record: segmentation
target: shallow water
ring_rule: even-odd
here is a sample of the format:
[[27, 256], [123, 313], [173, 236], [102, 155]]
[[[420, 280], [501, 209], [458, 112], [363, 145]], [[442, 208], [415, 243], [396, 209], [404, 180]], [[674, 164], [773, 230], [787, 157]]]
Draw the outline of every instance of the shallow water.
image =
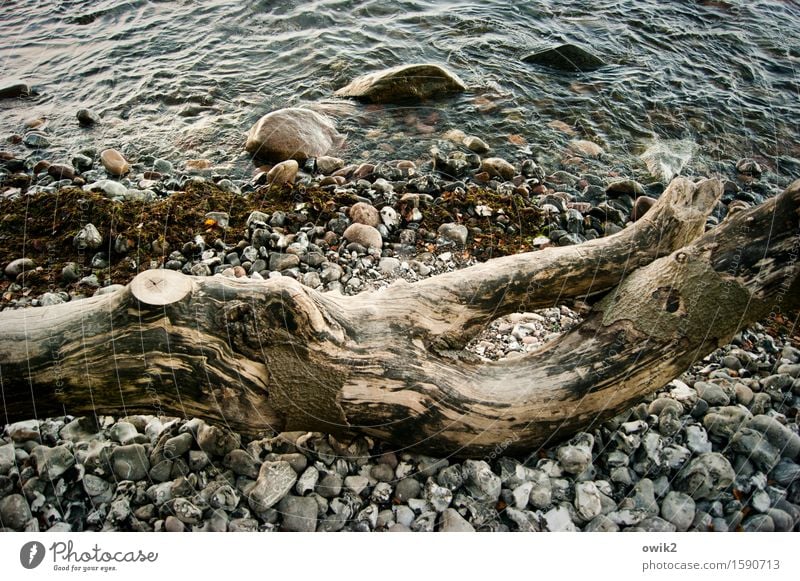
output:
[[[516, 6], [496, 0], [478, 2], [399, 0], [246, 1], [73, 1], [29, 0], [0, 3], [0, 76], [21, 79], [35, 86], [39, 94], [29, 100], [0, 102], [0, 129], [4, 135], [22, 132], [24, 119], [46, 115], [54, 144], [44, 157], [58, 158], [88, 145], [118, 147], [134, 159], [149, 155], [178, 159], [204, 156], [219, 164], [239, 159], [246, 129], [261, 115], [279, 107], [319, 102], [357, 75], [402, 63], [426, 61], [445, 63], [469, 84], [469, 93], [415, 107], [336, 107], [339, 126], [349, 137], [343, 155], [351, 159], [420, 156], [450, 127], [481, 136], [500, 154], [514, 160], [532, 155], [544, 161], [557, 158], [570, 138], [590, 138], [614, 155], [637, 157], [657, 140], [687, 140], [697, 144], [700, 159], [725, 161], [756, 155], [778, 174], [800, 177], [798, 126], [800, 119], [800, 5], [792, 1], [662, 2], [654, 0], [544, 1]], [[573, 42], [591, 50], [612, 64], [592, 73], [568, 74], [521, 62], [524, 54], [562, 42]], [[74, 114], [82, 106], [101, 112], [105, 122], [93, 130], [79, 129]], [[551, 125], [562, 121], [575, 131], [575, 136]]]

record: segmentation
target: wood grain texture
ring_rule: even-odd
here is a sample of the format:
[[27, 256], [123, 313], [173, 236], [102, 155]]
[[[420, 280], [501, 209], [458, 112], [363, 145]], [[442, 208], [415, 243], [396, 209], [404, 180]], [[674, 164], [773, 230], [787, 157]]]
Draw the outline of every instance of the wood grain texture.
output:
[[[762, 206], [738, 214], [704, 234], [704, 222], [722, 192], [719, 181], [692, 182], [679, 177], [644, 218], [614, 236], [578, 245], [502, 258], [412, 284], [398, 282], [383, 290], [350, 297], [314, 291], [287, 277], [265, 281], [143, 273], [120, 292], [72, 303], [0, 313], [0, 372], [5, 420], [60, 414], [163, 413], [202, 417], [248, 434], [268, 429], [364, 433], [430, 453], [475, 456], [491, 453], [499, 444], [509, 451], [531, 449], [589, 427], [621, 411], [683, 372], [690, 364], [726, 342], [742, 327], [798, 303], [798, 247], [800, 243], [800, 181]], [[585, 320], [572, 331], [525, 356], [498, 362], [482, 362], [458, 350], [497, 316], [591, 297], [595, 303]]]

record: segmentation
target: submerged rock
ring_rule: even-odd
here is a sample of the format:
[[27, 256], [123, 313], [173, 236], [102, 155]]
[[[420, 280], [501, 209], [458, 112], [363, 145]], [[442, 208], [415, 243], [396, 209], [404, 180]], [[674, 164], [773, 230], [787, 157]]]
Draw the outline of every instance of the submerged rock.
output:
[[339, 134], [333, 121], [328, 117], [308, 109], [296, 108], [288, 108], [274, 111], [264, 116], [252, 126], [248, 134], [245, 149], [257, 158], [280, 161], [292, 159], [302, 161], [311, 158], [322, 156], [343, 142], [343, 136]]
[[592, 71], [597, 69], [606, 65], [607, 63], [595, 55], [575, 45], [569, 44], [564, 44], [527, 55], [522, 60], [527, 63], [537, 64], [563, 71], [577, 72]]
[[98, 115], [92, 111], [88, 109], [82, 108], [77, 111], [76, 117], [80, 125], [85, 126], [90, 126], [99, 123], [100, 119]]
[[11, 80], [13, 81], [0, 81], [0, 99], [8, 99], [24, 97], [30, 95], [30, 87], [26, 84], [22, 82]]
[[448, 69], [436, 64], [412, 64], [399, 66], [358, 77], [346, 86], [336, 91], [335, 95], [341, 97], [351, 97], [374, 103], [389, 103], [397, 101], [422, 100], [447, 94], [466, 91], [465, 83]]

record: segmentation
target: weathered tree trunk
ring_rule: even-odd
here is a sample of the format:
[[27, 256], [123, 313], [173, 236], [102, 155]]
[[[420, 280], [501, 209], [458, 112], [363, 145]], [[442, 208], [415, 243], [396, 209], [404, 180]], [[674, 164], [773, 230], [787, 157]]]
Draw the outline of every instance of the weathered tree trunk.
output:
[[[583, 244], [506, 257], [413, 284], [398, 282], [383, 290], [350, 297], [319, 293], [287, 277], [268, 281], [189, 277], [167, 270], [146, 271], [117, 293], [60, 305], [0, 313], [0, 382], [6, 420], [58, 414], [101, 414], [162, 413], [202, 417], [244, 432], [303, 429], [376, 435], [399, 446], [459, 455], [482, 455], [501, 445], [509, 450], [529, 449], [606, 419], [683, 372], [691, 363], [726, 342], [741, 328], [800, 300], [797, 256], [800, 245], [800, 181], [762, 206], [737, 214], [703, 235], [705, 220], [721, 193], [721, 183], [709, 179], [696, 185], [683, 178], [675, 180], [657, 203], [641, 220], [614, 236]], [[457, 351], [497, 316], [588, 298], [595, 303], [585, 320], [570, 332], [530, 354], [501, 362], [480, 362]]]

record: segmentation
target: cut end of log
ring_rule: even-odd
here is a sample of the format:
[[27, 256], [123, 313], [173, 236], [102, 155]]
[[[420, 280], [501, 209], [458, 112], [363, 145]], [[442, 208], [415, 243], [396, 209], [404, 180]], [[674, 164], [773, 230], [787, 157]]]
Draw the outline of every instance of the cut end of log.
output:
[[175, 303], [181, 300], [191, 292], [193, 285], [191, 278], [175, 271], [164, 269], [154, 269], [145, 271], [136, 276], [130, 283], [130, 289], [133, 296], [143, 304], [154, 306], [162, 306]]

